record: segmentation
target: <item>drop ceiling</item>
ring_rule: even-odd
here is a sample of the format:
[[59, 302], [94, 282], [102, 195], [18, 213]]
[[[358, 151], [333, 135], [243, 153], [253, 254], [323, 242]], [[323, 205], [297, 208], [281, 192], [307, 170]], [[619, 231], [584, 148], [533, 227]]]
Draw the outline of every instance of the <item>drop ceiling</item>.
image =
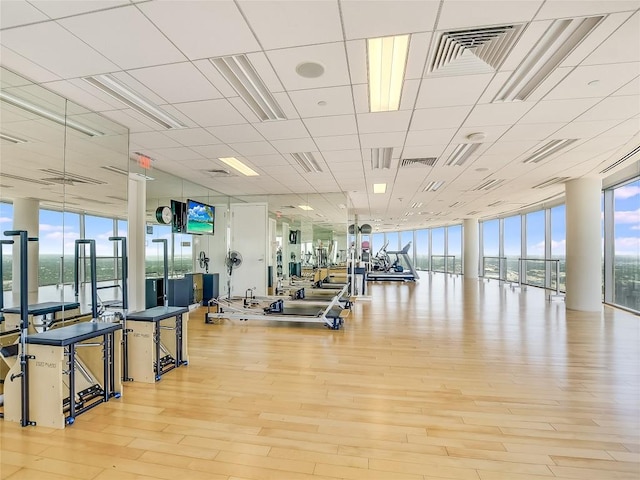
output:
[[[454, 0], [432, 1], [244, 1], [12, 1], [0, 3], [1, 65], [131, 129], [130, 152], [142, 152], [153, 159], [153, 167], [228, 195], [261, 198], [274, 195], [330, 199], [334, 193], [348, 193], [353, 209], [364, 221], [378, 219], [385, 228], [414, 228], [458, 222], [465, 217], [499, 215], [564, 194], [562, 181], [543, 188], [533, 188], [555, 178], [605, 177], [600, 172], [640, 145], [640, 15], [638, 1], [573, 1], [569, 0], [471, 1]], [[603, 16], [597, 25], [524, 102], [495, 102], [496, 96], [555, 19], [577, 19], [590, 16]], [[366, 38], [410, 34], [410, 44], [399, 111], [369, 113]], [[261, 121], [212, 64], [211, 57], [245, 54], [285, 114], [285, 120]], [[441, 69], [431, 67], [442, 38], [458, 38], [464, 29], [482, 33], [491, 26], [510, 32], [511, 38], [497, 43], [506, 51], [498, 57], [470, 50]], [[107, 73], [185, 124], [185, 128], [168, 130], [90, 85], [82, 78]], [[229, 169], [217, 158], [235, 156], [260, 174], [256, 177], [207, 175], [209, 170]], [[574, 139], [568, 146], [536, 163], [522, 161], [553, 140]], [[448, 159], [461, 143], [481, 143], [461, 165], [447, 166]], [[392, 148], [390, 168], [372, 169], [372, 149]], [[311, 152], [322, 171], [308, 173], [290, 154]], [[321, 64], [325, 72], [317, 78], [300, 77], [295, 68], [308, 61]], [[421, 164], [399, 165], [409, 158], [437, 158], [435, 165]], [[387, 183], [386, 194], [373, 194], [373, 183]], [[607, 175], [638, 161], [636, 153]], [[438, 191], [424, 191], [427, 184], [444, 181]], [[88, 178], [99, 176], [86, 164]]]

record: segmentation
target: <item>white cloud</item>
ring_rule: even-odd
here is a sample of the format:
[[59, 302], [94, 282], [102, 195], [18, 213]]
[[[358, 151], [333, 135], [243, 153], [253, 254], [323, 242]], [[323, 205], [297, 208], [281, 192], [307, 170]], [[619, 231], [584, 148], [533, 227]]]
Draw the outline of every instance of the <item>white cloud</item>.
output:
[[615, 255], [629, 255], [636, 256], [640, 255], [640, 237], [620, 237], [615, 239]]
[[614, 197], [617, 199], [627, 199], [640, 194], [640, 185], [628, 185], [615, 189], [614, 190]]
[[622, 224], [631, 224], [640, 225], [640, 208], [632, 211], [615, 211], [615, 223]]
[[62, 232], [63, 230], [63, 226], [61, 225], [41, 224], [40, 223], [39, 230], [41, 232]]
[[564, 239], [559, 241], [552, 240], [551, 243], [551, 250], [554, 255], [558, 252], [565, 252], [566, 250], [566, 240]]
[[12, 222], [12, 218], [8, 217], [0, 217], [0, 223], [10, 223]]

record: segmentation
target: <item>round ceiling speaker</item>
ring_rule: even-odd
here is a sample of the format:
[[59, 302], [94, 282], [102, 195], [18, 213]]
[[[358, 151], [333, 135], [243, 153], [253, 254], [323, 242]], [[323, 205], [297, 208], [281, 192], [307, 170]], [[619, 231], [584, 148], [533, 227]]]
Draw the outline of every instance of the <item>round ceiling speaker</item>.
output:
[[466, 136], [467, 139], [473, 141], [478, 141], [483, 140], [486, 138], [486, 134], [483, 132], [474, 132], [476, 133], [471, 133]]
[[301, 76], [305, 78], [317, 78], [323, 75], [324, 72], [324, 68], [321, 64], [313, 62], [306, 62], [299, 64], [296, 68], [296, 72]]

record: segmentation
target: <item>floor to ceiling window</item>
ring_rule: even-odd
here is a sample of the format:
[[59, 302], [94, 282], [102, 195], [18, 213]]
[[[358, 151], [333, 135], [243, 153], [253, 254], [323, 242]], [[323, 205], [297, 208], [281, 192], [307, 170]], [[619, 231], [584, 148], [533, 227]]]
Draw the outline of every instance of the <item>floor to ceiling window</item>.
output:
[[449, 258], [450, 264], [449, 270], [453, 273], [462, 274], [462, 225], [455, 225], [447, 227], [447, 239], [448, 243], [447, 254], [453, 256]]
[[[551, 209], [551, 257], [555, 260], [559, 260], [558, 264], [559, 272], [559, 287], [560, 291], [565, 291], [566, 265], [566, 212], [565, 205], [560, 205]], [[551, 283], [550, 287], [556, 289], [556, 274], [555, 270], [556, 266], [556, 262], [550, 262], [551, 272]]]
[[613, 198], [614, 228], [613, 288], [613, 303], [640, 312], [640, 178], [634, 181], [614, 189]]
[[526, 260], [524, 262], [524, 282], [530, 285], [541, 287], [545, 286], [545, 238], [545, 216], [544, 209], [526, 214]]
[[[12, 246], [8, 244], [1, 246], [2, 260], [2, 291], [7, 290], [11, 290], [12, 286]], [[4, 238], [3, 232], [11, 229], [13, 224], [13, 205], [8, 203], [0, 203], [0, 237]]]
[[431, 230], [432, 234], [432, 241], [431, 264], [431, 270], [435, 272], [445, 272], [445, 231], [444, 226], [440, 228], [435, 228]]
[[500, 270], [499, 247], [500, 238], [499, 229], [499, 220], [497, 219], [482, 222], [482, 275], [487, 278], [500, 278]]
[[415, 231], [416, 253], [416, 258], [415, 265], [416, 269], [421, 270], [429, 270], [429, 230], [425, 229]]
[[504, 255], [506, 258], [505, 275], [507, 282], [517, 282], [519, 278], [518, 264], [519, 265], [518, 259], [522, 256], [521, 247], [521, 221], [522, 217], [519, 215], [508, 217], [503, 220], [504, 236], [503, 240], [504, 244]]
[[39, 266], [38, 281], [40, 286], [61, 284], [62, 283], [69, 284], [73, 283], [75, 267], [75, 240], [81, 238], [80, 221], [80, 215], [76, 213], [55, 211], [42, 209], [39, 212], [39, 239], [38, 243], [39, 255]]

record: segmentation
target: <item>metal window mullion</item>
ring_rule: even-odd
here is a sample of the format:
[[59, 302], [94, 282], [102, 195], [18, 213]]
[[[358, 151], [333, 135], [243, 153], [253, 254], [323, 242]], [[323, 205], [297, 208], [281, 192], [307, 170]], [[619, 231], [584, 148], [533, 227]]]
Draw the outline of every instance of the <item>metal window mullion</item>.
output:
[[502, 257], [504, 257], [504, 218], [500, 218], [498, 226], [499, 226], [499, 240], [498, 263], [498, 270], [499, 280], [501, 281], [506, 279], [506, 273], [503, 267]]
[[604, 258], [604, 301], [607, 303], [615, 303], [615, 273], [614, 269], [615, 259], [615, 214], [614, 193], [614, 189], [608, 189], [604, 191]]
[[[551, 209], [547, 207], [544, 211], [544, 227], [545, 249], [544, 256], [545, 260], [551, 259]], [[551, 288], [551, 262], [544, 261], [545, 269], [545, 288]]]
[[[78, 277], [80, 280], [80, 284], [86, 283], [86, 270], [85, 266], [86, 256], [86, 249], [82, 247], [79, 251], [79, 258], [77, 262], [80, 270], [78, 273]], [[82, 212], [79, 216], [79, 235], [80, 239], [86, 239], [86, 230], [85, 225], [86, 215]]]

